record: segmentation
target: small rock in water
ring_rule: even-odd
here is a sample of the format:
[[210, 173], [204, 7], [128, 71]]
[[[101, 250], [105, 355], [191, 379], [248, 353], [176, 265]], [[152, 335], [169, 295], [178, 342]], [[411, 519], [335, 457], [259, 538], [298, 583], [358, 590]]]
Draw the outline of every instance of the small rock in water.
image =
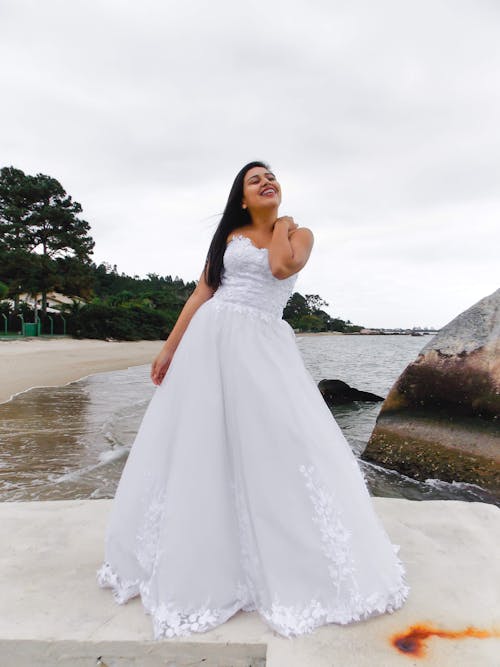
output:
[[324, 379], [319, 382], [318, 387], [325, 401], [329, 406], [345, 404], [355, 401], [383, 401], [383, 398], [373, 393], [359, 390], [350, 386], [346, 383], [337, 379]]

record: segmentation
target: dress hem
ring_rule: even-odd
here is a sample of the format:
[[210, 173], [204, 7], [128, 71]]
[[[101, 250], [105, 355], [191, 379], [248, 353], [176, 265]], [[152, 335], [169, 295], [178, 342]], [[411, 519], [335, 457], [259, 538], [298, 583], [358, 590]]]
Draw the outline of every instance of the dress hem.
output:
[[140, 596], [146, 614], [151, 615], [153, 622], [153, 635], [155, 640], [166, 639], [206, 632], [223, 624], [236, 613], [241, 610], [247, 612], [256, 611], [272, 630], [287, 639], [311, 633], [319, 627], [329, 624], [347, 625], [354, 622], [364, 621], [371, 617], [393, 612], [399, 609], [407, 599], [410, 589], [406, 583], [404, 569], [401, 562], [397, 559], [398, 572], [400, 579], [399, 584], [386, 593], [375, 594], [367, 598], [358, 598], [355, 606], [348, 609], [343, 605], [325, 607], [315, 598], [308, 605], [285, 606], [280, 604], [276, 598], [270, 609], [260, 608], [250, 601], [239, 600], [228, 610], [214, 610], [207, 607], [183, 612], [174, 608], [172, 603], [155, 606], [149, 599], [144, 580], [123, 581], [109, 563], [104, 562], [97, 572], [97, 580], [100, 587], [112, 589], [115, 601], [119, 604], [124, 604], [134, 597]]

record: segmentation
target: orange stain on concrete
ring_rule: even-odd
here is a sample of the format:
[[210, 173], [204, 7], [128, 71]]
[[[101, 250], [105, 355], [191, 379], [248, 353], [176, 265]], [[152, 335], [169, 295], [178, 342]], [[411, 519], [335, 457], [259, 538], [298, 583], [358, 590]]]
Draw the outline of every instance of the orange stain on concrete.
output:
[[392, 636], [391, 643], [398, 651], [410, 657], [416, 657], [421, 658], [425, 657], [427, 645], [425, 641], [431, 637], [437, 637], [447, 639], [480, 638], [478, 639], [500, 637], [500, 631], [494, 631], [484, 630], [471, 626], [459, 631], [447, 631], [424, 624], [417, 624], [410, 627], [405, 631]]

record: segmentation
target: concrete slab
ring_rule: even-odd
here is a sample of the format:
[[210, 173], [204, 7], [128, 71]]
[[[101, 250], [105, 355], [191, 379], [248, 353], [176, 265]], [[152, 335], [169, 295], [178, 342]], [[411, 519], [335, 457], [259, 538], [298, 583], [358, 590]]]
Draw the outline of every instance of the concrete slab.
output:
[[[102, 560], [104, 533], [111, 500], [52, 501], [0, 504], [0, 573], [2, 594], [0, 598], [0, 667], [97, 667], [197, 667], [409, 667], [421, 664], [438, 667], [500, 667], [500, 510], [490, 505], [450, 501], [421, 502], [375, 498], [375, 506], [394, 542], [401, 545], [401, 556], [406, 565], [412, 590], [405, 606], [398, 612], [348, 626], [325, 625], [309, 635], [287, 640], [270, 630], [256, 613], [239, 612], [226, 623], [209, 632], [180, 639], [153, 641], [151, 623], [138, 598], [117, 606], [109, 590], [98, 589], [94, 575]], [[392, 644], [390, 638], [416, 624], [426, 624], [440, 630], [457, 632], [473, 626], [487, 633], [484, 638], [428, 638], [424, 657], [401, 652]]]

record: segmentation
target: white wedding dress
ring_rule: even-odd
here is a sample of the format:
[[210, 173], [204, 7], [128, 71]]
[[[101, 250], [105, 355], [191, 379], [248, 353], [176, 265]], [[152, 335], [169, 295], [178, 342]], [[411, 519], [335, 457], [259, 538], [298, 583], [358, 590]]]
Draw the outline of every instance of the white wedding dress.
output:
[[281, 317], [297, 276], [276, 280], [269, 267], [267, 249], [257, 248], [248, 237], [235, 236], [225, 250], [223, 282], [214, 295], [197, 310], [183, 336], [162, 384], [155, 391], [127, 460], [114, 498], [106, 535], [104, 560], [97, 574], [99, 586], [112, 588], [118, 604], [140, 594], [146, 612], [152, 616], [154, 639], [207, 631], [225, 622], [239, 610], [258, 612], [271, 628], [287, 638], [309, 632], [326, 622], [345, 624], [399, 608], [408, 595], [404, 569], [374, 510], [355, 457], [303, 362], [292, 329]]

